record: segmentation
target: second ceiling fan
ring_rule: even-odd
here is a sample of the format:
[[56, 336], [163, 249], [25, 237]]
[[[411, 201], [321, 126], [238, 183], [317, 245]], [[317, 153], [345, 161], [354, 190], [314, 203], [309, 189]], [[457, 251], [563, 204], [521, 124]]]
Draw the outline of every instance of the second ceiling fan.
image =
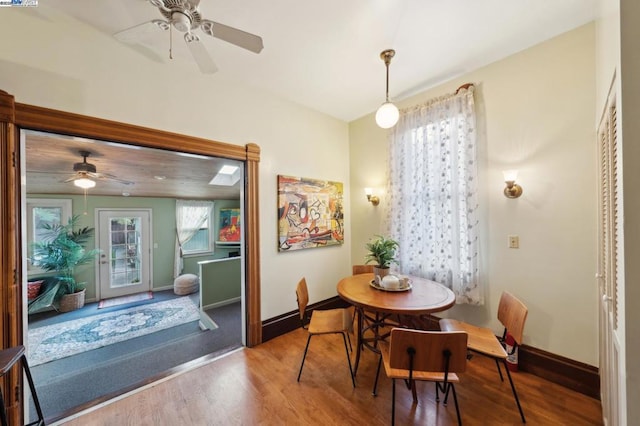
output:
[[184, 41], [202, 73], [210, 74], [216, 72], [217, 68], [198, 35], [192, 32], [198, 29], [206, 35], [220, 39], [255, 53], [260, 53], [263, 48], [263, 42], [261, 37], [236, 28], [202, 18], [199, 8], [200, 0], [148, 0], [152, 5], [156, 7], [165, 19], [155, 19], [135, 26], [114, 34], [115, 38], [125, 43], [136, 44], [142, 41], [149, 33], [169, 31], [173, 28], [181, 33], [184, 33]]

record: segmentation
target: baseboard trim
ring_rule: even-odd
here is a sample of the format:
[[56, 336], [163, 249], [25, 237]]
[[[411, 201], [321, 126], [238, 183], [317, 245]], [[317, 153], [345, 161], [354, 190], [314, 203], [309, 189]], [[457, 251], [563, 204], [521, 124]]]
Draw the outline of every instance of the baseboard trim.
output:
[[229, 299], [228, 299], [211, 304], [203, 306], [202, 309], [203, 310], [213, 309], [235, 303], [241, 301], [241, 297], [237, 297]]
[[[274, 338], [292, 331], [300, 327], [301, 325], [298, 309], [264, 321], [262, 323], [262, 341], [263, 343]], [[344, 300], [337, 296], [308, 306], [308, 310], [319, 309], [329, 309], [346, 307], [350, 306]]]
[[522, 370], [596, 399], [600, 400], [600, 381], [598, 368], [584, 363], [567, 358], [533, 347], [527, 345], [523, 345], [518, 348], [518, 367]]
[[[526, 345], [519, 346], [518, 359], [519, 369], [535, 375], [575, 391], [596, 399], [600, 400], [600, 382], [598, 368], [533, 347]], [[263, 343], [274, 338], [294, 330], [300, 327], [299, 312], [295, 310], [264, 321], [262, 323], [262, 331]], [[349, 306], [346, 302], [337, 296], [311, 305], [308, 309], [329, 309]]]

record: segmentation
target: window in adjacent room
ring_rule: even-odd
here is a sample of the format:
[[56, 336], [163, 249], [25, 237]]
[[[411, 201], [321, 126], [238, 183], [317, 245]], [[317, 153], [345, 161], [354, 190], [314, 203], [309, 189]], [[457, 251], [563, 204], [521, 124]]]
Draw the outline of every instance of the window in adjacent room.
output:
[[194, 234], [191, 239], [182, 245], [183, 254], [186, 255], [205, 253], [213, 251], [213, 245], [211, 227], [212, 220], [211, 215], [208, 215], [206, 220], [198, 229]]
[[72, 199], [27, 199], [27, 208], [26, 212], [27, 216], [28, 259], [27, 266], [27, 270], [29, 274], [36, 274], [46, 272], [41, 269], [33, 265], [31, 261], [32, 257], [31, 248], [34, 242], [41, 242], [46, 234], [46, 228], [54, 225], [66, 224], [71, 217], [72, 213]]

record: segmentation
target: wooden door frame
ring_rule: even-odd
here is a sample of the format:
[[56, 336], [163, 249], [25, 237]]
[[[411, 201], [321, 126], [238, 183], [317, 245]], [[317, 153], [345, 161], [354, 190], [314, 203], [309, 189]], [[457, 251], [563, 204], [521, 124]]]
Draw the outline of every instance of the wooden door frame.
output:
[[[259, 190], [259, 172], [260, 150], [258, 145], [250, 143], [243, 146], [184, 135], [15, 102], [14, 96], [0, 89], [0, 261], [1, 265], [0, 286], [0, 324], [2, 349], [23, 344], [23, 332], [22, 269], [22, 226], [19, 134], [21, 129], [35, 130], [117, 142], [131, 145], [239, 160], [245, 162], [245, 198], [244, 202], [245, 244], [245, 283], [247, 326], [247, 346], [251, 347], [262, 343], [260, 303]], [[22, 424], [23, 415], [21, 402], [16, 397], [16, 392], [6, 392], [21, 386], [22, 377], [15, 368], [10, 374], [5, 375], [1, 383], [10, 424]]]

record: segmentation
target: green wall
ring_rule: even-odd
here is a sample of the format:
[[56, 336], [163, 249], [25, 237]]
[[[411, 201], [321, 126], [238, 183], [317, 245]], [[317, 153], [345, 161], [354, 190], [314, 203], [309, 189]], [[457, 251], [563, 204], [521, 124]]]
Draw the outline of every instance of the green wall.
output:
[[[95, 227], [95, 208], [114, 209], [151, 209], [153, 238], [152, 242], [153, 264], [153, 282], [152, 286], [154, 290], [173, 286], [173, 276], [175, 241], [175, 199], [168, 198], [106, 196], [86, 196], [86, 209], [84, 195], [28, 194], [27, 198], [68, 199], [72, 199], [72, 215], [80, 215], [79, 227]], [[215, 246], [212, 255], [188, 257], [184, 259], [184, 273], [198, 274], [198, 261], [228, 257], [228, 252], [240, 250], [237, 248], [222, 247]], [[76, 280], [80, 282], [87, 282], [87, 288], [86, 299], [91, 300], [96, 299], [95, 270], [95, 265], [90, 264], [81, 266], [76, 269]], [[237, 208], [240, 204], [239, 200], [214, 200], [214, 221], [216, 236], [220, 208]], [[95, 239], [88, 241], [87, 247], [95, 247]], [[30, 275], [29, 279], [36, 277]]]
[[241, 297], [241, 262], [240, 258], [234, 258], [232, 259], [220, 260], [212, 262], [202, 263], [202, 269], [201, 286], [202, 290], [201, 299], [203, 308], [233, 299]]

